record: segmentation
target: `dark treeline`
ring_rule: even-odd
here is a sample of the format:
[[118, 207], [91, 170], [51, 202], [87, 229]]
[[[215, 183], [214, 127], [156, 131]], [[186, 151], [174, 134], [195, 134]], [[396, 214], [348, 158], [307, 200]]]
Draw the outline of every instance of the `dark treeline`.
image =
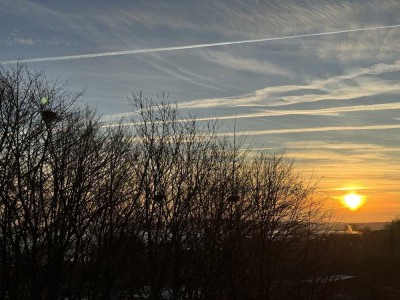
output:
[[99, 117], [90, 109], [80, 109], [75, 103], [80, 96], [68, 92], [62, 84], [49, 82], [43, 75], [24, 66], [0, 69], [0, 299], [268, 299], [325, 299], [331, 291], [327, 281], [322, 286], [309, 279], [331, 275], [335, 261], [328, 253], [334, 252], [334, 248], [317, 229], [324, 216], [320, 202], [312, 198], [314, 184], [294, 172], [292, 161], [281, 154], [253, 153], [241, 151], [238, 137], [228, 138], [217, 133], [216, 122], [198, 122], [189, 114], [182, 114], [179, 109], [161, 97], [156, 99], [133, 95], [130, 99], [134, 116], [131, 126], [102, 127]]
[[368, 227], [363, 227], [353, 223], [351, 232], [348, 234], [335, 234], [335, 241], [337, 252], [342, 253], [338, 260], [338, 267], [342, 273], [355, 276], [346, 282], [342, 282], [340, 289], [342, 294], [350, 295], [347, 299], [366, 299], [393, 300], [400, 299], [400, 219], [395, 219], [379, 230], [372, 230]]

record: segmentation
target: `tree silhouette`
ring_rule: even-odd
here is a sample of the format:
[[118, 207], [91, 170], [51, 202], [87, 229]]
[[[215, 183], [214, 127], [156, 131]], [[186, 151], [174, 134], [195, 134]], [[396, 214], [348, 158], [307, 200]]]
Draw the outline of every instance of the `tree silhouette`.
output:
[[71, 94], [62, 82], [51, 83], [45, 76], [22, 65], [0, 69], [0, 288], [0, 299], [130, 299], [135, 298], [166, 299], [265, 299], [288, 298], [284, 291], [295, 283], [300, 291], [312, 298], [312, 294], [303, 283], [304, 276], [317, 275], [309, 265], [319, 263], [312, 250], [319, 248], [318, 227], [324, 216], [320, 202], [312, 199], [315, 185], [295, 172], [292, 161], [281, 154], [258, 153], [253, 156], [243, 149], [240, 137], [229, 138], [218, 133], [218, 121], [198, 121], [194, 113], [183, 113], [177, 105], [169, 103], [164, 94], [154, 98], [134, 93], [130, 99], [134, 117], [129, 128], [117, 123], [114, 127], [104, 127], [95, 112], [89, 108], [79, 108], [76, 102], [82, 94]]

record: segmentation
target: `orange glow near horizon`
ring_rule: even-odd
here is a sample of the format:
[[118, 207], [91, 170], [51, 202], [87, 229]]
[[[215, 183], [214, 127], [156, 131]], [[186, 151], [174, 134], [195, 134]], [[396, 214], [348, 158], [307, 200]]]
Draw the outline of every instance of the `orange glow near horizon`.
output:
[[352, 211], [356, 211], [357, 210], [362, 206], [363, 206], [365, 201], [365, 197], [361, 195], [359, 195], [353, 192], [351, 192], [341, 197], [342, 205], [343, 205], [347, 208]]

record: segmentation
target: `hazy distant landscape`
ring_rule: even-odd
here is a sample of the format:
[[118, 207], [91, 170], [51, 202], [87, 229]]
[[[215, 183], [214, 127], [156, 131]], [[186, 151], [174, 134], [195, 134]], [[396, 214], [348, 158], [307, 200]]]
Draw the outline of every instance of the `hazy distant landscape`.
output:
[[334, 228], [337, 230], [344, 230], [342, 229], [347, 227], [345, 226], [352, 226], [358, 228], [369, 228], [374, 231], [377, 230], [382, 230], [390, 222], [376, 222], [358, 223], [346, 223], [340, 222], [336, 224]]

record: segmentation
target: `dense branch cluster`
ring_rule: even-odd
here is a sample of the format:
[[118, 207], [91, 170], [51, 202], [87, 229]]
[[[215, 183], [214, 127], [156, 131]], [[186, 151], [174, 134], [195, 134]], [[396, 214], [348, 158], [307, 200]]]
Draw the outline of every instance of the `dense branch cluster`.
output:
[[[283, 155], [245, 152], [231, 139], [217, 134], [216, 123], [198, 121], [162, 99], [148, 99], [137, 93], [131, 97], [134, 118], [132, 127], [103, 127], [98, 117], [89, 109], [79, 109], [75, 104], [78, 95], [69, 94], [61, 84], [48, 82], [43, 75], [20, 66], [14, 69], [0, 69], [0, 299], [214, 299], [285, 299], [305, 293], [302, 282], [317, 273], [315, 244], [318, 239], [315, 228], [321, 218], [320, 203], [312, 199], [313, 185], [295, 173], [292, 162]], [[50, 99], [45, 109], [39, 100], [43, 97]], [[52, 118], [46, 118], [45, 111], [52, 113]]]

